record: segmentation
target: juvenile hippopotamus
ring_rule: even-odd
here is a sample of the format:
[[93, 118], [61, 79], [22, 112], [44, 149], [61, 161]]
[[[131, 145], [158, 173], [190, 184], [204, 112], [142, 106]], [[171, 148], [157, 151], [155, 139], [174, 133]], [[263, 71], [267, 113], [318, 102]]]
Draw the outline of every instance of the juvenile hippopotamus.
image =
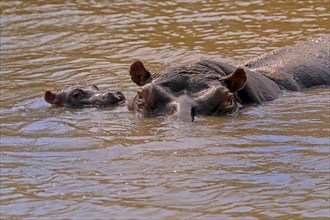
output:
[[117, 105], [125, 102], [125, 95], [121, 92], [116, 92], [112, 93], [99, 90], [98, 86], [93, 85], [89, 86], [85, 86], [77, 85], [78, 86], [73, 86], [65, 89], [58, 93], [53, 93], [47, 90], [44, 95], [44, 99], [49, 103], [56, 106], [81, 107], [108, 107]]
[[179, 65], [170, 67], [159, 73], [152, 75], [145, 67], [141, 61], [137, 61], [132, 64], [130, 68], [130, 75], [133, 82], [140, 86], [136, 95], [127, 108], [132, 111], [143, 117], [149, 117], [166, 116], [175, 114], [185, 117], [189, 115], [193, 120], [195, 115], [217, 116], [237, 113], [242, 106], [250, 104], [258, 104], [276, 99], [280, 96], [282, 89], [297, 91], [301, 91], [308, 88], [324, 85], [330, 85], [330, 56], [329, 52], [330, 40], [330, 34], [322, 37], [282, 48], [266, 54], [250, 61], [243, 65], [237, 67], [217, 61], [207, 60], [201, 60], [197, 62]]

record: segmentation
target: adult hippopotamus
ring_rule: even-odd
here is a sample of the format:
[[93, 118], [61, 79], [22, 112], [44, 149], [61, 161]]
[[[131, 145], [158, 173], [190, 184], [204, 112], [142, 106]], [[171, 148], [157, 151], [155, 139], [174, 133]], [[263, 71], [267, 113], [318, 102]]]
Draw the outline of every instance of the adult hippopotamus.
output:
[[44, 95], [44, 99], [49, 103], [56, 106], [81, 107], [108, 107], [117, 105], [125, 102], [125, 97], [122, 92], [116, 92], [112, 93], [99, 90], [98, 86], [93, 85], [89, 86], [85, 86], [77, 85], [78, 86], [73, 86], [65, 89], [58, 93], [53, 93], [50, 91], [46, 91]]
[[132, 111], [143, 117], [149, 117], [166, 116], [175, 114], [185, 117], [189, 115], [193, 120], [195, 115], [199, 115], [216, 116], [237, 113], [242, 106], [250, 104], [258, 104], [276, 99], [280, 96], [282, 90], [301, 91], [312, 87], [324, 85], [330, 85], [330, 35], [326, 35], [315, 39], [278, 49], [249, 61], [243, 65], [237, 67], [217, 61], [207, 60], [201, 60], [194, 63], [183, 64], [170, 67], [159, 73], [152, 75], [145, 67], [141, 61], [137, 61], [132, 64], [130, 68], [130, 75], [133, 82], [140, 86], [136, 95], [127, 108]]

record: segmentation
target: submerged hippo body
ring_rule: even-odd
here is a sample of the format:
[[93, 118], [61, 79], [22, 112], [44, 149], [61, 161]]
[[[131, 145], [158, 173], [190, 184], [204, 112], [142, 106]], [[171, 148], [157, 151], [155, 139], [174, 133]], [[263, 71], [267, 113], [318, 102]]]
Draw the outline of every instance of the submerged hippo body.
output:
[[294, 91], [301, 91], [313, 87], [323, 85], [330, 85], [330, 35], [325, 35], [322, 37], [316, 38], [290, 46], [278, 49], [251, 60], [247, 62], [244, 66], [250, 70], [261, 74], [269, 78], [278, 84], [283, 89]]
[[326, 85], [330, 85], [330, 56], [329, 51], [330, 39], [329, 35], [319, 38], [279, 49], [259, 57], [248, 62], [242, 67], [237, 68], [231, 65], [216, 61], [206, 60], [201, 60], [197, 62], [170, 67], [157, 74], [151, 75], [149, 71], [145, 68], [141, 61], [137, 61], [131, 65], [130, 71], [131, 79], [140, 87], [132, 102], [128, 106], [130, 110], [135, 112], [142, 117], [150, 117], [165, 116], [175, 114], [185, 117], [188, 115], [193, 119], [195, 115], [217, 115], [234, 114], [243, 106], [249, 104], [258, 104], [276, 99], [280, 96], [282, 89], [298, 91], [317, 86]]
[[80, 108], [83, 107], [108, 107], [117, 105], [123, 103], [125, 100], [125, 96], [120, 92], [111, 93], [99, 90], [97, 86], [94, 85], [90, 86], [84, 86], [76, 85], [78, 86], [73, 86], [65, 89], [58, 93], [53, 93], [49, 91], [45, 91], [44, 97], [45, 101], [55, 106], [63, 106]]

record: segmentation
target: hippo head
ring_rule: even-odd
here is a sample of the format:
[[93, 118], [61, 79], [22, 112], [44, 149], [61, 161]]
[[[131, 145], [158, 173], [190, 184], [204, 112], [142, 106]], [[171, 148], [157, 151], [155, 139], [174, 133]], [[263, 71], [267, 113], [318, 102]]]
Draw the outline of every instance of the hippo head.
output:
[[131, 80], [140, 86], [135, 97], [128, 107], [132, 111], [143, 117], [148, 117], [167, 116], [175, 114], [179, 116], [189, 117], [193, 120], [195, 115], [223, 115], [236, 113], [241, 105], [237, 102], [235, 92], [243, 88], [247, 80], [246, 74], [243, 68], [237, 68], [232, 74], [221, 76], [221, 74], [203, 74], [186, 72], [178, 74], [174, 74], [167, 72], [167, 74], [155, 74], [154, 79], [147, 69], [146, 69], [141, 61], [135, 61], [130, 68]]
[[93, 85], [88, 87], [78, 85], [80, 86], [73, 86], [65, 89], [58, 93], [53, 93], [47, 90], [44, 95], [44, 99], [49, 103], [56, 106], [81, 107], [108, 107], [117, 105], [124, 102], [125, 98], [122, 92], [109, 93], [104, 91], [100, 91], [97, 86]]

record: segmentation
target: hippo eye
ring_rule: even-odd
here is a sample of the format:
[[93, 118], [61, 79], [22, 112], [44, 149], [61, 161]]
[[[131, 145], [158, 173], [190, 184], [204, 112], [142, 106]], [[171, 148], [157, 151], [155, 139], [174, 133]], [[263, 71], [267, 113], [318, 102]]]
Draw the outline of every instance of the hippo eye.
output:
[[78, 92], [74, 92], [76, 93], [73, 93], [72, 97], [73, 95], [73, 99], [74, 97], [76, 99], [80, 97], [78, 96], [80, 96]]
[[150, 106], [151, 111], [152, 110], [156, 110], [157, 106], [158, 105], [154, 104]]

